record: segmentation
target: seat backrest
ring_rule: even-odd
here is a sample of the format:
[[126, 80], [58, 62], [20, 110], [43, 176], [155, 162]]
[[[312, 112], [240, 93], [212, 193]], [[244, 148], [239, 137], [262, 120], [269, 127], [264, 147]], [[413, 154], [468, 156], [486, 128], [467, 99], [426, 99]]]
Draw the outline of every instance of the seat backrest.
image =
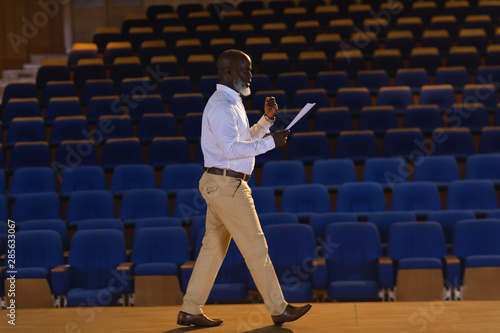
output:
[[312, 260], [315, 256], [314, 252], [315, 246], [313, 231], [310, 226], [301, 224], [284, 224], [282, 225], [272, 225], [268, 226], [263, 229], [266, 236], [269, 249], [269, 255], [273, 263], [278, 279], [281, 283], [289, 283], [291, 277], [294, 277], [293, 281], [296, 281], [295, 277], [302, 281], [312, 281], [312, 274], [304, 274], [307, 276], [300, 276], [292, 271], [291, 268], [297, 265], [302, 267]]
[[94, 190], [92, 191], [85, 191], [73, 192], [70, 196], [67, 211], [66, 219], [69, 221], [75, 221], [87, 219], [104, 218], [115, 218], [115, 214], [113, 197], [110, 191], [104, 190]]
[[66, 168], [63, 173], [63, 176], [60, 190], [61, 194], [68, 194], [72, 192], [80, 191], [93, 190], [105, 190], [106, 188], [104, 173], [103, 169], [99, 166], [89, 166], [83, 165], [78, 167], [72, 168]]
[[316, 184], [310, 184], [306, 185], [301, 185], [289, 186], [284, 189], [283, 193], [281, 211], [293, 213], [327, 213], [332, 211], [328, 191], [324, 185]]
[[16, 199], [12, 213], [12, 219], [17, 222], [21, 222], [26, 220], [41, 219], [50, 219], [54, 218], [61, 219], [61, 211], [59, 197], [57, 193], [53, 192], [43, 192], [41, 193], [33, 193], [19, 194]]
[[450, 183], [448, 190], [447, 201], [447, 209], [498, 209], [498, 204], [495, 189], [491, 180], [458, 180]]
[[164, 227], [142, 228], [135, 231], [131, 260], [134, 264], [151, 263], [173, 263], [179, 266], [185, 262], [190, 260], [188, 249], [188, 241], [186, 231], [180, 226], [178, 227]]
[[126, 191], [123, 196], [122, 203], [120, 208], [119, 217], [124, 220], [133, 220], [145, 217], [164, 217], [169, 216], [167, 199], [166, 194], [163, 190], [157, 189], [135, 189]]
[[496, 180], [500, 179], [500, 168], [497, 167], [500, 165], [500, 154], [476, 154], [468, 157], [466, 165], [465, 176], [466, 179], [491, 179]]
[[460, 179], [460, 176], [457, 162], [455, 158], [451, 156], [425, 156], [420, 158], [415, 162], [414, 181], [446, 182], [449, 182]]
[[395, 260], [399, 260], [405, 258], [414, 258], [418, 257], [431, 258], [441, 258], [446, 257], [447, 253], [444, 235], [441, 226], [436, 222], [399, 222], [391, 225], [390, 230], [388, 246], [388, 256]]
[[128, 165], [124, 164], [116, 167], [113, 173], [113, 176], [110, 188], [111, 192], [117, 192], [124, 191], [132, 189], [156, 188], [156, 182], [155, 178], [154, 169], [149, 165]]
[[193, 188], [197, 188], [199, 180], [204, 172], [203, 167], [199, 164], [171, 164], [166, 166], [163, 170], [160, 188], [167, 191], [170, 190], [184, 189]]
[[23, 193], [42, 192], [56, 192], [56, 186], [53, 169], [46, 167], [27, 167], [25, 168], [20, 168], [15, 171], [10, 186], [10, 195]]
[[125, 243], [124, 234], [118, 230], [106, 229], [98, 230], [83, 230], [75, 233], [72, 239], [68, 260], [68, 264], [71, 265], [72, 272], [71, 277], [71, 288], [97, 289], [117, 286], [119, 282], [113, 273], [118, 266], [122, 263], [127, 262], [125, 247]]
[[455, 225], [455, 229], [453, 245], [453, 254], [460, 258], [464, 258], [468, 256], [481, 255], [500, 255], [500, 242], [498, 242], [500, 235], [500, 219], [482, 219], [480, 220], [474, 219], [460, 221]]
[[437, 186], [435, 183], [423, 182], [400, 183], [395, 186], [392, 200], [391, 209], [395, 211], [430, 210], [441, 210], [442, 207]]
[[350, 159], [336, 159], [334, 160], [318, 160], [314, 162], [313, 167], [312, 174], [311, 183], [317, 183], [327, 185], [339, 185], [343, 183], [350, 182], [357, 182], [355, 167], [353, 161]]
[[346, 222], [332, 223], [326, 228], [325, 235], [325, 243], [322, 256], [326, 258], [326, 262], [328, 281], [351, 280], [378, 280], [378, 260], [382, 255], [382, 250], [377, 227], [371, 223]]
[[15, 268], [44, 268], [49, 270], [59, 265], [64, 264], [63, 247], [61, 236], [58, 232], [51, 230], [29, 230], [25, 231], [16, 232], [16, 247]]
[[395, 156], [394, 158], [372, 158], [365, 161], [363, 172], [362, 181], [373, 181], [387, 186], [394, 187], [396, 184], [409, 181], [406, 165], [404, 160]]
[[280, 224], [294, 224], [299, 223], [298, 219], [295, 215], [291, 213], [281, 212], [277, 212], [273, 213], [267, 213], [259, 214], [259, 218], [262, 229], [263, 228], [269, 225]]
[[306, 184], [306, 176], [304, 167], [301, 161], [269, 161], [264, 164], [262, 172], [262, 177], [261, 186], [284, 186]]
[[367, 212], [384, 211], [387, 209], [383, 193], [383, 189], [380, 184], [373, 182], [357, 182], [353, 183], [345, 183], [339, 186], [335, 212], [352, 212], [350, 213]]

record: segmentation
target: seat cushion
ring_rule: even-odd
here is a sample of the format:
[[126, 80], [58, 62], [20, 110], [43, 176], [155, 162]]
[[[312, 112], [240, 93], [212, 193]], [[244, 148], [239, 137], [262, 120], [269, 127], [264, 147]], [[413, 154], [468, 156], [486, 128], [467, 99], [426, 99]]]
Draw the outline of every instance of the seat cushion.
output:
[[[49, 272], [47, 269], [43, 268], [17, 268], [16, 279], [29, 278], [43, 278], [48, 279], [49, 277]], [[9, 277], [6, 273], [4, 277]]]
[[398, 269], [442, 269], [442, 263], [440, 259], [436, 258], [406, 258], [399, 260], [398, 267]]
[[108, 287], [103, 289], [91, 289], [75, 288], [68, 291], [67, 296], [67, 307], [88, 307], [105, 306], [109, 306], [116, 305], [120, 294], [117, 288], [112, 287]]
[[465, 267], [500, 267], [500, 255], [477, 255], [473, 256], [470, 256], [465, 258]]
[[338, 300], [374, 299], [378, 297], [378, 283], [373, 280], [364, 280], [362, 281], [333, 281], [329, 283], [328, 288], [328, 294], [330, 298]]
[[178, 270], [179, 270], [177, 265], [173, 263], [145, 263], [136, 265], [134, 272], [134, 275], [138, 276], [153, 275], [178, 275]]
[[306, 302], [310, 301], [313, 295], [313, 290], [311, 282], [299, 282], [297, 283], [288, 285], [282, 284], [281, 286], [283, 294], [285, 298], [288, 302]]
[[238, 302], [242, 300], [247, 298], [247, 286], [243, 283], [217, 283], [213, 285], [213, 286], [208, 298], [208, 302]]

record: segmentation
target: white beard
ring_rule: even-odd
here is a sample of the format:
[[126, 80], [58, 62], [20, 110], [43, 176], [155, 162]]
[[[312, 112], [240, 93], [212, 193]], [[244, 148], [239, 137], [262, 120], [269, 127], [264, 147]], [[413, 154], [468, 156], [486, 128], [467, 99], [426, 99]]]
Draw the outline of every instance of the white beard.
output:
[[249, 96], [251, 94], [251, 90], [249, 86], [248, 88], [245, 83], [243, 81], [239, 80], [235, 80], [233, 83], [234, 86], [237, 92], [238, 91], [241, 95], [245, 96]]

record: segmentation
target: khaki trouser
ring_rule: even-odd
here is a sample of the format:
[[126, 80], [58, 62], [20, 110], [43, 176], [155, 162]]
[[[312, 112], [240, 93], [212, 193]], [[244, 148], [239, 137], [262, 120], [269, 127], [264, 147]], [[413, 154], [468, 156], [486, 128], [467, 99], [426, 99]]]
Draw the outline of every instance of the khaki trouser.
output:
[[250, 189], [246, 181], [231, 177], [209, 174], [205, 172], [200, 180], [199, 189], [207, 203], [206, 230], [201, 249], [185, 294], [181, 311], [193, 314], [202, 314], [202, 307], [206, 302], [218, 272], [223, 261], [232, 236], [243, 256], [258, 289], [271, 315], [278, 315], [283, 313], [287, 305], [285, 301], [273, 266], [268, 254], [267, 243], [258, 219]]

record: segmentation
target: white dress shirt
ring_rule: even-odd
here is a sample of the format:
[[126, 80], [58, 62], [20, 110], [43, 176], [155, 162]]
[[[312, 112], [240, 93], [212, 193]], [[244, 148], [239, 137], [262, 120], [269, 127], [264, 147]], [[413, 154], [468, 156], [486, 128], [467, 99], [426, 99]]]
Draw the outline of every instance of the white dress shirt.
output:
[[253, 170], [255, 162], [255, 156], [267, 152], [275, 147], [274, 139], [271, 136], [261, 139], [269, 130], [272, 124], [263, 117], [254, 125], [250, 128], [244, 105], [238, 92], [222, 84], [217, 84], [217, 89], [210, 98], [204, 110], [202, 122], [201, 146], [204, 157], [204, 166], [221, 168], [251, 174]]

